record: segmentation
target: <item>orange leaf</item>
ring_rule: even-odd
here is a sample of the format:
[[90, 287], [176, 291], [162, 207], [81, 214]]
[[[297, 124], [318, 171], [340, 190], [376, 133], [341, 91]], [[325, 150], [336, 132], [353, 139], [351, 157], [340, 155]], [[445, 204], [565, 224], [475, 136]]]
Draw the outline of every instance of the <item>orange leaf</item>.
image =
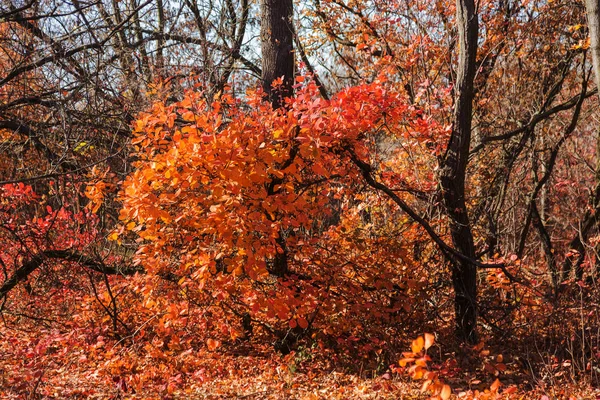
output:
[[497, 392], [500, 386], [501, 386], [501, 381], [500, 383], [499, 379], [496, 379], [491, 386], [490, 389], [493, 392]]
[[423, 378], [427, 380], [433, 381], [434, 380], [437, 378], [437, 374], [436, 373], [431, 371], [427, 371], [424, 375]]
[[430, 348], [434, 343], [435, 338], [434, 335], [427, 333], [424, 334], [425, 346], [424, 344], [425, 350], [426, 350]]
[[488, 363], [484, 363], [484, 370], [493, 375], [495, 375], [497, 374], [497, 370], [492, 364]]
[[424, 393], [428, 388], [431, 385], [432, 381], [430, 380], [425, 380], [421, 388], [421, 392]]
[[517, 387], [515, 386], [511, 386], [502, 392], [504, 393], [502, 394], [511, 394], [516, 392], [517, 391]]
[[305, 318], [301, 317], [297, 319], [297, 321], [298, 325], [303, 329], [307, 329], [309, 324], [308, 325], [308, 321]]
[[329, 171], [321, 165], [318, 163], [316, 163], [311, 166], [313, 172], [318, 175], [328, 177], [329, 175]]
[[220, 346], [220, 342], [218, 340], [210, 339], [210, 338], [206, 340], [207, 347], [210, 351], [214, 351], [215, 350]]
[[411, 363], [416, 359], [412, 358], [404, 358], [399, 361], [399, 365], [402, 367], [404, 367], [409, 363]]
[[427, 365], [427, 358], [423, 357], [419, 358], [420, 359], [415, 360], [415, 364], [419, 366], [426, 367]]
[[440, 393], [440, 398], [441, 396], [442, 400], [447, 400], [450, 398], [451, 394], [451, 389], [449, 385], [444, 385]]
[[417, 366], [414, 366], [409, 370], [412, 375], [411, 376], [413, 380], [418, 380], [422, 378], [424, 374], [425, 370], [421, 367]]
[[411, 347], [413, 353], [418, 353], [423, 349], [425, 342], [422, 336], [420, 336], [412, 342]]

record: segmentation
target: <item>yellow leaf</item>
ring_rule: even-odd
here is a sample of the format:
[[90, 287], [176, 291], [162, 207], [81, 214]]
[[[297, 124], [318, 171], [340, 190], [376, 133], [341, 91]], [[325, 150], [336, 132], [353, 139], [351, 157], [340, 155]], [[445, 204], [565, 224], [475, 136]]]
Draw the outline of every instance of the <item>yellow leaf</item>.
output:
[[132, 230], [135, 226], [136, 225], [135, 222], [130, 222], [126, 225], [126, 229], [128, 230]]
[[284, 132], [282, 129], [278, 129], [273, 132], [273, 135], [274, 139], [278, 139]]
[[578, 24], [575, 25], [571, 26], [568, 29], [569, 32], [572, 32], [580, 30], [583, 26], [584, 25]]
[[84, 150], [87, 145], [87, 142], [83, 141], [82, 141], [74, 148], [74, 152], [82, 152], [82, 150]]

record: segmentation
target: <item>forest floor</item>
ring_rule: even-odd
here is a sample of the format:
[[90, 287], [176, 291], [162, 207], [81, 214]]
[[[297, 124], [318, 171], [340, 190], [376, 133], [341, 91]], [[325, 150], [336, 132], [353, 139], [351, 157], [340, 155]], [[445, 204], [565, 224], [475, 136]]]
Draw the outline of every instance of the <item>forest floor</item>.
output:
[[[34, 329], [35, 324], [6, 325], [0, 323], [0, 399], [161, 399], [282, 399], [306, 400], [319, 399], [427, 399], [430, 394], [421, 391], [423, 380], [411, 380], [407, 370], [396, 367], [407, 343], [403, 341], [402, 348], [394, 349], [386, 356], [378, 352], [371, 356], [346, 358], [330, 349], [307, 345], [285, 356], [275, 352], [266, 341], [244, 341], [220, 345], [210, 350], [200, 343], [178, 348], [155, 339], [132, 341], [128, 343], [102, 336], [81, 327], [65, 329]], [[464, 348], [452, 343], [451, 335], [446, 335], [428, 349], [432, 359], [427, 368], [436, 373], [440, 380], [451, 388], [451, 399], [580, 400], [599, 400], [598, 375], [593, 367], [588, 372], [575, 370], [576, 360], [529, 364], [523, 361], [524, 350], [512, 350], [516, 346], [507, 342]], [[499, 390], [490, 392], [497, 378]]]
[[[184, 389], [175, 389], [169, 394], [159, 387], [149, 388], [136, 391], [129, 387], [119, 387], [118, 383], [101, 380], [91, 380], [82, 376], [72, 375], [62, 376], [61, 381], [57, 382], [49, 376], [36, 386], [31, 386], [25, 391], [9, 387], [0, 388], [1, 399], [155, 399], [159, 400], [176, 399], [197, 399], [218, 400], [227, 399], [264, 400], [369, 399], [391, 399], [422, 400], [430, 398], [428, 394], [421, 392], [419, 383], [411, 382], [406, 379], [386, 374], [373, 378], [362, 378], [356, 375], [334, 372], [320, 374], [308, 373], [293, 373], [286, 371], [268, 369], [261, 374], [244, 376], [211, 379], [204, 382], [188, 383]], [[532, 390], [519, 389], [511, 394], [499, 395], [491, 397], [482, 391], [478, 397], [475, 390], [453, 389], [452, 399], [482, 399], [591, 400], [600, 399], [600, 391], [589, 386], [572, 383], [565, 383], [555, 386], [538, 387]]]
[[[165, 370], [164, 376], [145, 377], [143, 383], [133, 374], [114, 375], [115, 353], [108, 350], [104, 353], [81, 348], [70, 348], [66, 350], [34, 348], [28, 353], [21, 354], [22, 360], [15, 360], [17, 346], [11, 346], [4, 336], [0, 345], [0, 399], [199, 399], [274, 399], [281, 400], [294, 399], [303, 400], [326, 399], [428, 399], [428, 394], [421, 391], [421, 381], [413, 381], [407, 376], [387, 371], [378, 372], [365, 370], [355, 373], [328, 370], [324, 364], [310, 360], [299, 361], [298, 355], [229, 355], [221, 353], [197, 354], [193, 371], [163, 379], [170, 374]], [[588, 384], [578, 384], [569, 378], [548, 382], [533, 383], [520, 378], [519, 383], [508, 374], [500, 377], [502, 385], [498, 395], [485, 392], [495, 380], [493, 376], [479, 380], [466, 373], [444, 381], [452, 386], [452, 399], [484, 399], [589, 400], [600, 399], [600, 390]], [[146, 361], [138, 360], [137, 375], [141, 376], [158, 364], [155, 360], [146, 357]], [[179, 359], [171, 361], [175, 364], [180, 363]]]

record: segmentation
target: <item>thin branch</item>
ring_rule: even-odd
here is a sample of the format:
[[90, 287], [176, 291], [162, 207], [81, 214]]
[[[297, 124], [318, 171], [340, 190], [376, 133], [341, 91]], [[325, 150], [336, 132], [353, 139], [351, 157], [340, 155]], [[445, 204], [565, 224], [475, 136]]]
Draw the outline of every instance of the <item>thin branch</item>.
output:
[[444, 255], [452, 261], [457, 261], [457, 259], [468, 262], [480, 268], [505, 268], [504, 263], [492, 264], [482, 263], [463, 254], [446, 243], [435, 231], [428, 222], [415, 211], [397, 195], [395, 191], [384, 184], [376, 180], [372, 175], [372, 169], [370, 165], [360, 159], [352, 149], [348, 147], [347, 150], [353, 163], [359, 168], [364, 178], [368, 185], [384, 193], [397, 204], [400, 209], [407, 214], [424, 229], [431, 238], [438, 246]]
[[528, 130], [542, 121], [559, 112], [571, 109], [576, 106], [583, 97], [583, 100], [593, 96], [598, 93], [598, 87], [592, 90], [578, 95], [565, 102], [545, 111], [541, 111], [535, 114], [526, 124], [519, 127], [504, 134], [483, 138], [480, 144], [479, 144], [471, 150], [471, 156], [484, 148], [486, 144], [497, 141], [503, 141], [516, 136]]
[[517, 255], [522, 258], [530, 225], [533, 217], [535, 202], [540, 191], [549, 179], [552, 173], [560, 150], [562, 146], [574, 131], [577, 125], [581, 111], [587, 88], [587, 80], [584, 76], [582, 83], [582, 91], [578, 98], [571, 120], [562, 137], [555, 145], [552, 150], [547, 165], [545, 173], [539, 181], [530, 196], [527, 217], [523, 229], [521, 233]]
[[144, 271], [139, 268], [121, 268], [106, 265], [102, 262], [79, 253], [66, 250], [47, 250], [35, 255], [16, 270], [14, 274], [7, 280], [3, 284], [0, 288], [0, 298], [4, 298], [18, 283], [27, 279], [29, 275], [42, 266], [45, 261], [52, 259], [75, 262], [94, 271], [109, 275], [120, 275], [127, 276], [142, 272]]

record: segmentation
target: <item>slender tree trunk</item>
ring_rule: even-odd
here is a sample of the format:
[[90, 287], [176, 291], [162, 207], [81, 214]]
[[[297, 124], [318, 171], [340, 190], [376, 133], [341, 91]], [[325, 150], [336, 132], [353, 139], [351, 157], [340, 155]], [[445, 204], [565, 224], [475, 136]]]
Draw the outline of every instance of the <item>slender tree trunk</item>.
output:
[[[600, 90], [600, 0], [586, 0], [586, 7], [588, 26], [591, 43], [590, 50], [592, 58], [596, 87]], [[594, 205], [595, 212], [593, 217], [597, 226], [598, 214], [600, 210], [600, 126], [597, 127], [596, 148], [596, 185], [594, 193]], [[587, 240], [589, 233], [586, 232], [586, 237], [583, 238]], [[600, 92], [598, 95], [600, 101]]]
[[158, 27], [158, 31], [161, 35], [158, 39], [157, 43], [156, 56], [156, 68], [158, 76], [163, 77], [165, 64], [164, 55], [164, 39], [162, 35], [166, 34], [165, 33], [165, 17], [163, 0], [157, 0]]
[[[440, 181], [453, 244], [457, 250], [470, 259], [475, 259], [474, 242], [466, 206], [465, 189], [466, 171], [470, 147], [474, 90], [473, 84], [476, 71], [476, 61], [478, 30], [478, 18], [473, 0], [457, 0], [456, 20], [459, 36], [459, 60], [455, 90], [455, 105], [451, 137], [442, 164]], [[478, 339], [476, 333], [477, 313], [477, 267], [472, 263], [463, 259], [455, 259], [452, 264], [452, 281], [455, 293], [455, 313], [457, 333], [465, 342], [474, 342]]]
[[[580, 229], [576, 234], [570, 243], [570, 253], [566, 258], [563, 266], [562, 277], [563, 280], [567, 279], [572, 270], [575, 269], [575, 275], [577, 279], [582, 279], [583, 275], [582, 265], [585, 258], [585, 244], [593, 230], [593, 228], [598, 226], [598, 214], [600, 211], [600, 127], [598, 127], [596, 141], [596, 157], [595, 176], [596, 184], [592, 200], [593, 212], [587, 211], [580, 224]], [[600, 89], [600, 0], [585, 0], [588, 26], [591, 43], [589, 50], [592, 56], [593, 67], [596, 85]]]
[[[272, 103], [274, 108], [278, 108], [283, 105], [283, 99], [290, 96], [293, 90], [294, 68], [293, 37], [293, 0], [261, 0], [261, 39], [262, 61], [262, 87]], [[272, 88], [274, 81], [279, 78], [283, 79], [282, 85], [277, 89]]]
[[586, 6], [588, 26], [591, 43], [590, 52], [591, 52], [595, 76], [596, 84], [600, 87], [600, 0], [586, 0]]

